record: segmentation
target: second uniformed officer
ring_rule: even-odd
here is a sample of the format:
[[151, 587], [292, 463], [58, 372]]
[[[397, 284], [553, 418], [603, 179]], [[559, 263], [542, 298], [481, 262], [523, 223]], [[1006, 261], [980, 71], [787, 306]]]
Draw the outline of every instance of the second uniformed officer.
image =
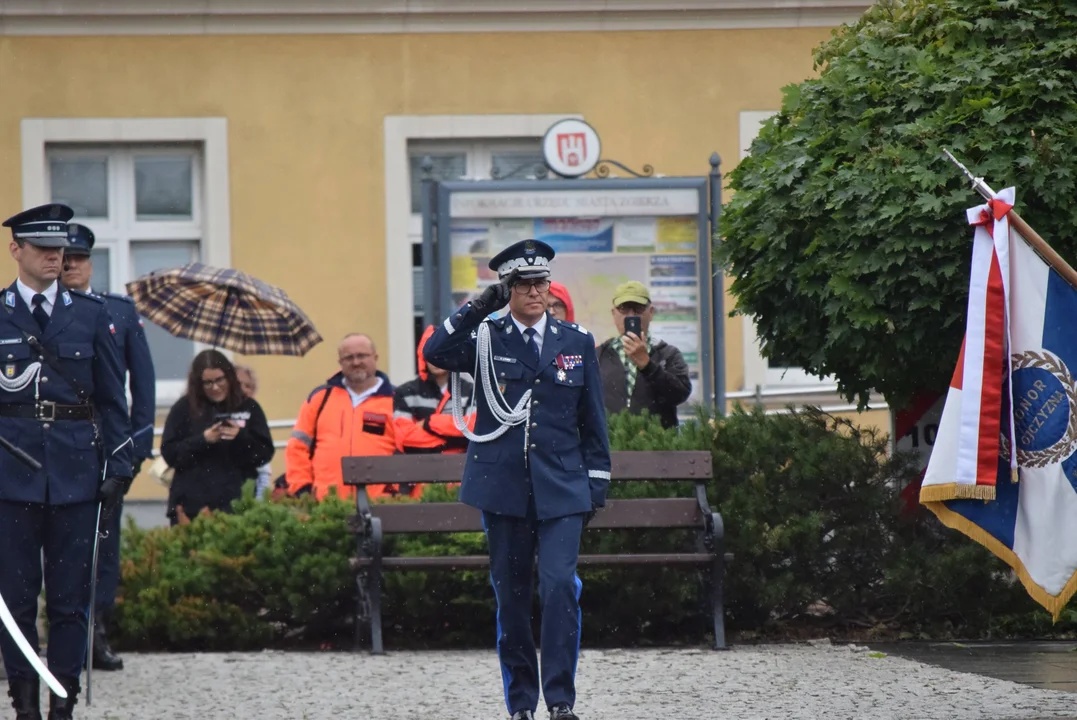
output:
[[[61, 281], [65, 287], [102, 298], [116, 330], [115, 336], [124, 373], [129, 380], [131, 401], [130, 410], [134, 461], [133, 474], [137, 475], [141, 466], [152, 454], [155, 405], [155, 373], [145, 332], [132, 300], [126, 296], [109, 293], [97, 294], [92, 292], [93, 261], [90, 256], [95, 243], [95, 236], [91, 229], [81, 224], [69, 223], [69, 243], [65, 250]], [[93, 653], [92, 661], [94, 669], [123, 670], [123, 660], [112, 651], [106, 632], [112, 616], [120, 573], [120, 540], [123, 504], [121, 500], [111, 518], [106, 537], [100, 541]]]
[[[132, 477], [130, 429], [120, 359], [104, 301], [64, 287], [59, 282], [64, 247], [68, 245], [67, 221], [72, 217], [72, 209], [54, 203], [21, 212], [2, 223], [12, 230], [11, 254], [18, 266], [18, 278], [3, 293], [0, 316], [0, 432], [43, 465], [36, 472], [5, 453], [0, 456], [0, 591], [24, 636], [37, 650], [36, 601], [42, 587], [42, 551], [48, 630], [47, 665], [68, 692], [66, 700], [51, 694], [49, 720], [71, 719], [86, 653], [92, 557], [99, 502], [103, 517], [112, 513]], [[12, 700], [19, 720], [39, 719], [39, 678], [6, 629], [0, 635], [0, 642]]]
[[[507, 708], [514, 720], [531, 720], [538, 705], [540, 670], [531, 629], [532, 581], [536, 548], [538, 559], [539, 595], [542, 611], [541, 640], [541, 682], [543, 698], [553, 720], [575, 720], [575, 674], [579, 649], [581, 617], [579, 602], [582, 585], [576, 573], [581, 532], [596, 509], [604, 505], [610, 477], [610, 458], [600, 375], [593, 336], [577, 325], [555, 319], [546, 312], [552, 247], [531, 239], [508, 247], [489, 262], [502, 280], [446, 319], [424, 346], [426, 361], [456, 373], [475, 372], [477, 417], [469, 448], [459, 500], [482, 510], [490, 554], [491, 576], [497, 602], [497, 643]], [[508, 303], [509, 315], [492, 321], [488, 316]]]

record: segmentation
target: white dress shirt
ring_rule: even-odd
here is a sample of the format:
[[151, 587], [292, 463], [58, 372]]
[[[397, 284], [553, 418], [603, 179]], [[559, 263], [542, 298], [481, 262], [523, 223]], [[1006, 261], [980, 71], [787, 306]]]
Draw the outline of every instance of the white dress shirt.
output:
[[350, 387], [345, 380], [344, 386], [348, 392], [352, 402], [353, 408], [355, 408], [378, 391], [383, 384], [383, 379], [378, 376], [373, 386], [366, 390], [360, 393], [354, 392]]
[[[58, 292], [58, 283], [54, 280], [50, 287], [41, 293], [45, 296], [45, 300], [42, 306], [47, 314], [51, 317], [52, 312]], [[16, 279], [16, 287], [27, 308], [32, 312], [34, 308], [32, 300], [37, 291], [24, 284], [20, 279]]]
[[[541, 355], [547, 321], [548, 313], [543, 313], [540, 319], [532, 326], [535, 331], [534, 339], [540, 355]], [[522, 335], [528, 326], [522, 324], [513, 314], [512, 319]], [[523, 337], [526, 343], [528, 335], [524, 334]]]

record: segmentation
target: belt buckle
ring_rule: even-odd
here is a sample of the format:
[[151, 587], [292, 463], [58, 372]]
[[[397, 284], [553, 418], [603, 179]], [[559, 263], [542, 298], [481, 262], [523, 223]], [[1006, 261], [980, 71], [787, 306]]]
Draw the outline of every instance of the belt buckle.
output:
[[49, 401], [42, 401], [37, 404], [37, 420], [45, 422], [51, 422], [56, 420], [56, 403]]

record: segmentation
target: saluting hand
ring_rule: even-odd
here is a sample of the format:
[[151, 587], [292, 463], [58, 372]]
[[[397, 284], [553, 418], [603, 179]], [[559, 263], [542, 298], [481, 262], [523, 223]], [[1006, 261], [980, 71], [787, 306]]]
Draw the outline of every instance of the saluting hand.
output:
[[487, 287], [483, 292], [478, 299], [472, 301], [472, 307], [477, 311], [486, 315], [493, 313], [505, 306], [509, 301], [512, 292], [510, 286], [505, 282], [498, 282]]
[[626, 355], [640, 370], [648, 365], [650, 361], [646, 343], [646, 333], [641, 333], [641, 337], [637, 337], [634, 333], [626, 333], [622, 338], [623, 343]]

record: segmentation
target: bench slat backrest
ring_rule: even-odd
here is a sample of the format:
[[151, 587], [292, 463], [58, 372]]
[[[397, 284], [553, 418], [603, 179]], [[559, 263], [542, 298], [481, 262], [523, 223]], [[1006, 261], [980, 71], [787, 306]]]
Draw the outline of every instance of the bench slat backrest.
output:
[[[654, 528], [682, 528], [701, 527], [703, 521], [697, 501], [693, 498], [611, 499], [589, 525], [589, 529]], [[442, 503], [395, 503], [375, 504], [371, 506], [372, 515], [381, 519], [383, 533], [390, 534], [434, 532], [475, 532], [483, 530], [480, 510], [458, 503], [446, 502]]]
[[[360, 486], [391, 483], [416, 483], [443, 484], [461, 482], [466, 456], [462, 454], [448, 455], [405, 455], [346, 457], [342, 459], [344, 484]], [[709, 451], [613, 451], [611, 456], [613, 479], [617, 481], [687, 481], [704, 482], [712, 478], [712, 460]]]

